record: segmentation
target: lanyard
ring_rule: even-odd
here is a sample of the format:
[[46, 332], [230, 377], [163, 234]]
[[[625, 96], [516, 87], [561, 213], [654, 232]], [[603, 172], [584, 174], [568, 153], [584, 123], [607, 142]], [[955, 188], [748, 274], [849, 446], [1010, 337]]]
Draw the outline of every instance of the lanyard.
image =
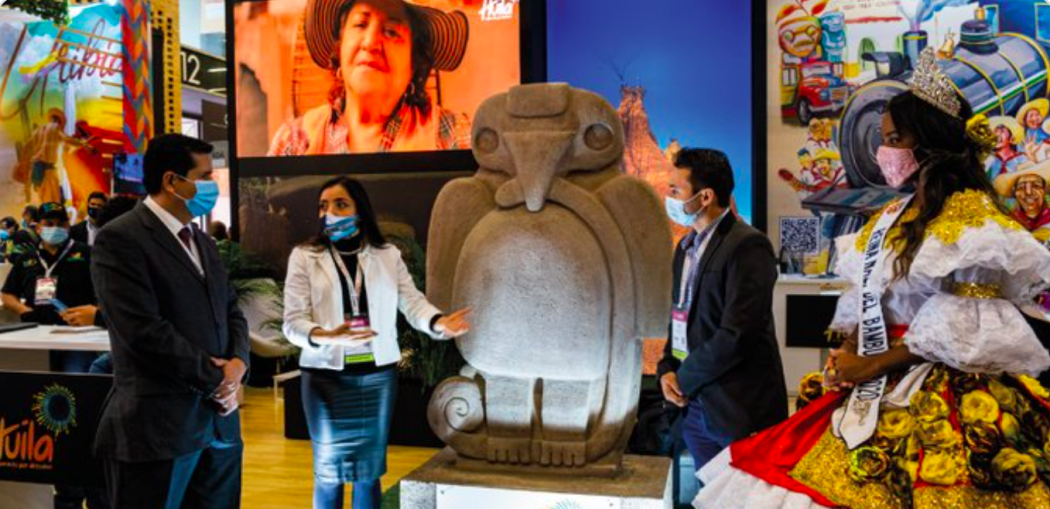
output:
[[50, 278], [52, 272], [61, 262], [69, 252], [73, 246], [73, 242], [68, 242], [66, 247], [55, 261], [53, 265], [48, 264], [41, 255], [39, 250], [37, 250], [37, 257], [42, 266], [45, 268], [45, 277]]
[[716, 220], [701, 231], [697, 233], [693, 240], [692, 244], [696, 246], [693, 252], [689, 253], [687, 248], [686, 255], [690, 264], [688, 271], [683, 271], [683, 275], [687, 279], [679, 284], [680, 293], [677, 305], [677, 309], [682, 310], [689, 310], [693, 301], [699, 268], [702, 256], [704, 244], [715, 229], [729, 211], [727, 208]]
[[329, 250], [339, 270], [347, 281], [353, 316], [361, 316], [360, 307], [360, 301], [359, 297], [362, 290], [364, 280], [361, 260], [359, 259], [357, 264], [356, 277], [351, 279], [348, 270], [340, 255], [337, 254], [333, 248]]

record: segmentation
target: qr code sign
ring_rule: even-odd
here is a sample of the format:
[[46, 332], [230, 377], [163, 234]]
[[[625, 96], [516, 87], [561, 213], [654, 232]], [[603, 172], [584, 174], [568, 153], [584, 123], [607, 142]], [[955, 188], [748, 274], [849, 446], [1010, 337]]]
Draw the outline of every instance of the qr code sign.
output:
[[813, 255], [818, 254], [820, 249], [820, 217], [780, 217], [780, 245], [783, 250], [790, 253]]

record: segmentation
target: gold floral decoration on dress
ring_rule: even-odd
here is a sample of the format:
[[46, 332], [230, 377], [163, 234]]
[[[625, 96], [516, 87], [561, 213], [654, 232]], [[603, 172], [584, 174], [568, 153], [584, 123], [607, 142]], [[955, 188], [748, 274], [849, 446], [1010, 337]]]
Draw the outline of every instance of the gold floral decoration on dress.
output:
[[939, 364], [934, 367], [919, 390], [912, 397], [908, 408], [881, 407], [874, 437], [852, 452], [828, 429], [818, 442], [789, 473], [793, 479], [818, 492], [838, 506], [856, 509], [1050, 509], [1050, 411], [1038, 401], [1048, 393], [1036, 380], [1029, 377], [967, 373]]
[[979, 390], [975, 390], [963, 395], [959, 409], [961, 419], [963, 424], [975, 424], [979, 422], [993, 423], [998, 420], [1000, 411], [998, 402], [990, 393]]
[[1050, 399], [1050, 391], [1043, 387], [1041, 383], [1036, 379], [1030, 376], [1021, 374], [1015, 377], [1034, 395], [1044, 400]]
[[[935, 237], [944, 244], [955, 244], [966, 229], [980, 227], [991, 221], [1009, 230], [1024, 230], [1021, 225], [1003, 213], [992, 198], [983, 192], [975, 190], [964, 190], [954, 194], [945, 202], [942, 212], [927, 226], [924, 238]], [[915, 220], [919, 210], [910, 205], [886, 235], [887, 242], [893, 242], [895, 249], [899, 249], [900, 233], [900, 225]], [[881, 209], [870, 219], [858, 236], [855, 247], [860, 252], [864, 252], [878, 219], [894, 201]]]

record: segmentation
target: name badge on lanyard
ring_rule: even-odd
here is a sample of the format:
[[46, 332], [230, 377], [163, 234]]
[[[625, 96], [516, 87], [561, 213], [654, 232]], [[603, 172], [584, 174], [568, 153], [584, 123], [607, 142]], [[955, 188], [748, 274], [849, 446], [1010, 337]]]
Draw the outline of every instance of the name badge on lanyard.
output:
[[689, 314], [687, 310], [680, 310], [676, 309], [672, 311], [672, 344], [673, 356], [680, 361], [685, 359], [688, 355], [687, 330], [687, 326]]
[[53, 300], [56, 299], [58, 279], [51, 275], [53, 271], [65, 257], [72, 247], [72, 243], [69, 243], [53, 264], [49, 265], [38, 252], [37, 256], [40, 263], [45, 270], [45, 274], [37, 278], [35, 287], [34, 298], [35, 305], [40, 306], [47, 305], [51, 305]]
[[[348, 270], [341, 257], [332, 251], [332, 255], [337, 266], [347, 283], [352, 313], [344, 313], [344, 322], [349, 328], [352, 334], [367, 332], [371, 332], [370, 318], [360, 310], [360, 296], [363, 290], [364, 277], [361, 261], [357, 263], [356, 277], [351, 278]], [[375, 358], [371, 340], [357, 346], [344, 346], [344, 364], [356, 364], [374, 362]]]
[[687, 254], [690, 269], [682, 271], [686, 278], [679, 286], [680, 293], [679, 298], [672, 311], [671, 339], [673, 356], [680, 361], [684, 360], [688, 355], [689, 351], [688, 344], [688, 322], [696, 286], [696, 280], [700, 263], [698, 251], [691, 255]]
[[57, 278], [43, 276], [38, 278], [37, 277], [35, 289], [35, 303], [37, 306], [50, 305], [55, 298], [57, 290]]

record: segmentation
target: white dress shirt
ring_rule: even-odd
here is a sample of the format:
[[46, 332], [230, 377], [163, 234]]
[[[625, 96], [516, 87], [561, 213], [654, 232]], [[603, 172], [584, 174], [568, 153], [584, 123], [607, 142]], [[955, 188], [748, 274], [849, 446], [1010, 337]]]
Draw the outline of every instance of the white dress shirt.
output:
[[147, 197], [144, 202], [146, 206], [166, 227], [175, 238], [177, 244], [181, 246], [187, 255], [193, 263], [201, 276], [204, 276], [204, 272], [198, 249], [196, 242], [190, 242], [189, 248], [182, 241], [178, 235], [181, 230], [185, 228], [191, 228], [190, 224], [184, 224], [173, 215], [162, 207], [150, 197]]
[[88, 246], [93, 246], [98, 233], [101, 229], [93, 224], [91, 220], [87, 220]]

